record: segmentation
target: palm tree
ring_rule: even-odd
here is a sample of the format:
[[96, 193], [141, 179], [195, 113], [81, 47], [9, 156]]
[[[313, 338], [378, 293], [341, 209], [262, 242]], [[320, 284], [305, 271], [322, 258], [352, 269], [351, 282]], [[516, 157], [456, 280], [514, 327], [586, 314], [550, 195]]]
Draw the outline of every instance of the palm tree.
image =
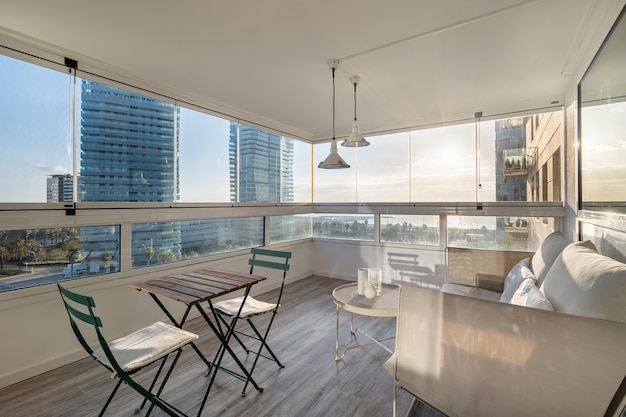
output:
[[13, 255], [17, 260], [18, 266], [19, 270], [22, 263], [22, 259], [27, 256], [30, 252], [26, 244], [22, 238], [15, 237], [11, 243], [11, 247]]
[[175, 261], [176, 259], [176, 255], [172, 252], [167, 249], [161, 249], [163, 250], [159, 251], [158, 257], [161, 263], [170, 263]]
[[0, 246], [0, 269], [4, 269], [4, 262], [9, 260], [10, 258], [10, 251], [4, 246]]
[[145, 250], [145, 254], [147, 261], [147, 265], [150, 265], [151, 260], [154, 256], [155, 254], [155, 250], [153, 246], [151, 245], [147, 245], [149, 246], [144, 245]]

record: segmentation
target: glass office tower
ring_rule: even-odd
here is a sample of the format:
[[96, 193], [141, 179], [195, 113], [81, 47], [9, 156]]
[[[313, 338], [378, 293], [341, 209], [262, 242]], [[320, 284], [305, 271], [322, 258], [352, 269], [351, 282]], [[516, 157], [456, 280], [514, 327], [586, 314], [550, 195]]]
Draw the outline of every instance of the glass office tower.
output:
[[[177, 200], [179, 193], [177, 169], [179, 113], [175, 105], [87, 80], [81, 80], [81, 121], [80, 172], [78, 188], [78, 202], [171, 202]], [[147, 248], [156, 237], [161, 245], [175, 256], [180, 256], [181, 231], [179, 225], [171, 224], [149, 224], [133, 227], [133, 247]], [[87, 232], [81, 231], [81, 248], [84, 258], [101, 258], [103, 252], [119, 255], [119, 233], [107, 233], [106, 228], [93, 227]], [[149, 256], [150, 249], [133, 251], [135, 257]]]
[[175, 160], [177, 153], [179, 115], [175, 105], [135, 94], [83, 79], [81, 91], [81, 162], [79, 188], [79, 202], [168, 202], [175, 201], [178, 195], [178, 186], [175, 182]]
[[230, 193], [232, 202], [294, 202], [293, 178], [294, 141], [280, 135], [237, 123], [231, 121], [230, 128], [229, 155], [230, 171]]
[[[294, 140], [280, 135], [237, 123], [231, 122], [230, 127], [229, 150], [230, 184], [230, 194], [232, 202], [294, 202], [293, 166], [294, 162]], [[282, 216], [279, 222], [271, 223], [272, 232], [292, 235], [295, 231], [295, 216]], [[246, 228], [240, 220], [239, 238], [248, 241], [254, 241], [258, 233], [258, 228], [253, 219]]]

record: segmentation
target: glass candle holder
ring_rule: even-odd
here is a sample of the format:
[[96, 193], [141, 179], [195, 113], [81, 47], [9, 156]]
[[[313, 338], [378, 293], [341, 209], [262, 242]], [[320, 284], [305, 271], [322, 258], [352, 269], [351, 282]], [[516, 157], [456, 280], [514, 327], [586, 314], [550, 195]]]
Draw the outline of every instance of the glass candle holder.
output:
[[382, 293], [382, 272], [380, 268], [368, 268], [368, 284], [373, 287], [376, 296], [380, 296]]

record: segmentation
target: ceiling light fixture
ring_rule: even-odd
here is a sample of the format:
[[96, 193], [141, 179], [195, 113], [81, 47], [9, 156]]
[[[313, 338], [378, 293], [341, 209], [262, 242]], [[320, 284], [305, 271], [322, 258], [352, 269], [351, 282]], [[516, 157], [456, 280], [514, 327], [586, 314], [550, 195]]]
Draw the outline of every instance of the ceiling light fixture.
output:
[[330, 153], [328, 157], [318, 165], [319, 168], [328, 169], [335, 169], [348, 168], [350, 167], [339, 155], [337, 151], [337, 147], [335, 135], [335, 70], [339, 64], [339, 60], [329, 60], [328, 64], [332, 71], [333, 91], [333, 134]]
[[351, 147], [361, 147], [370, 145], [370, 143], [361, 135], [360, 130], [358, 125], [356, 107], [356, 95], [357, 85], [360, 80], [360, 76], [356, 75], [350, 78], [350, 80], [354, 86], [354, 119], [352, 127], [352, 131], [348, 138], [342, 142], [342, 146]]

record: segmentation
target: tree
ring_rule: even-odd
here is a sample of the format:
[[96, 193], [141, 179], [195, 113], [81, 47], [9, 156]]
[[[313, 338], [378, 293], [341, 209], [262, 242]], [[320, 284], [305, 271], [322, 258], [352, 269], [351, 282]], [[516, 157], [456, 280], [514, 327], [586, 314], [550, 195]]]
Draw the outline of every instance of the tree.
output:
[[163, 249], [159, 251], [158, 258], [161, 263], [167, 263], [174, 262], [176, 259], [176, 255], [172, 252], [167, 249]]
[[145, 254], [147, 262], [147, 265], [150, 265], [150, 263], [155, 254], [155, 250], [153, 246], [151, 245], [144, 245], [145, 250]]
[[16, 237], [11, 243], [11, 251], [13, 256], [17, 259], [18, 269], [19, 269], [22, 263], [23, 258], [27, 256], [30, 252], [26, 244], [22, 238]]
[[106, 265], [112, 258], [112, 255], [108, 252], [106, 251], [102, 253], [100, 257], [101, 261]]
[[0, 246], [0, 269], [4, 269], [4, 262], [8, 261], [10, 258], [10, 253], [8, 249], [4, 246]]

